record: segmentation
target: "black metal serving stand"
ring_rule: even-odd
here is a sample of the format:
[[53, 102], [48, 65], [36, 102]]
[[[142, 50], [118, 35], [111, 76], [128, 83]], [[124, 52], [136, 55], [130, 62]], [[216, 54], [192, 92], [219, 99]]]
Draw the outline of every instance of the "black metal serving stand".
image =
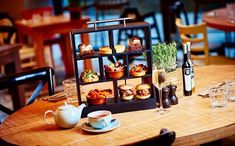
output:
[[[113, 86], [114, 98], [107, 98], [107, 104], [92, 106], [87, 104], [87, 102], [83, 102], [88, 106], [84, 108], [82, 113], [82, 117], [86, 117], [88, 113], [98, 110], [108, 110], [112, 112], [112, 113], [116, 113], [132, 111], [149, 109], [156, 108], [156, 94], [151, 80], [152, 76], [152, 55], [151, 32], [151, 28], [149, 24], [145, 22], [131, 23], [126, 23], [125, 21], [130, 18], [122, 18], [118, 19], [114, 19], [99, 21], [88, 22], [88, 24], [94, 24], [93, 28], [80, 29], [74, 30], [70, 33], [70, 37], [73, 50], [74, 60], [75, 76], [77, 85], [78, 101], [80, 103], [82, 103], [80, 86], [85, 85], [104, 82], [112, 82]], [[137, 77], [142, 79], [142, 83], [148, 83], [151, 87], [151, 97], [147, 99], [140, 100], [136, 99], [129, 101], [122, 101], [118, 93], [118, 80], [126, 80], [134, 78], [138, 78], [130, 75], [129, 72], [129, 64], [130, 56], [141, 56], [144, 52], [146, 55], [146, 59], [148, 71], [143, 77]], [[75, 41], [75, 35], [80, 35], [84, 33], [95, 33], [97, 32], [108, 32], [109, 46], [112, 50], [112, 54], [108, 55], [102, 55], [97, 51], [94, 56], [88, 57], [83, 57], [79, 54], [79, 50], [75, 49], [77, 48]], [[130, 29], [142, 29], [144, 34], [144, 41], [143, 50], [131, 52], [127, 46], [124, 52], [120, 53], [116, 53], [114, 47], [114, 39], [113, 32], [119, 30], [127, 30]], [[80, 74], [78, 70], [78, 62], [85, 59], [92, 59], [94, 58], [98, 59], [99, 65], [99, 74], [100, 76], [99, 81], [90, 83], [83, 83], [80, 78]], [[106, 78], [104, 68], [103, 57], [111, 57], [113, 56], [121, 56], [125, 65], [126, 65], [124, 78], [116, 79], [110, 79]], [[101, 23], [115, 21], [119, 21], [122, 20], [124, 24], [117, 25], [105, 26], [97, 27], [97, 23]]]

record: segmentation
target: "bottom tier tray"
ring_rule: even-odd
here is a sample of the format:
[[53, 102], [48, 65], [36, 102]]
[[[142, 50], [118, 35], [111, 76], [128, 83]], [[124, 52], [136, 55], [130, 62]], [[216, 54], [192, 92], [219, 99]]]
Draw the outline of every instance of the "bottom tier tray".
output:
[[[113, 114], [116, 113], [128, 112], [132, 111], [143, 110], [156, 108], [156, 98], [154, 98], [150, 97], [150, 98], [142, 100], [138, 100], [136, 99], [129, 101], [122, 101], [117, 103], [114, 99], [108, 99], [107, 104], [93, 106], [89, 106], [85, 107], [82, 113], [82, 118], [86, 117], [88, 113], [98, 110], [108, 110], [112, 112]], [[86, 101], [85, 103], [87, 105], [88, 105]]]

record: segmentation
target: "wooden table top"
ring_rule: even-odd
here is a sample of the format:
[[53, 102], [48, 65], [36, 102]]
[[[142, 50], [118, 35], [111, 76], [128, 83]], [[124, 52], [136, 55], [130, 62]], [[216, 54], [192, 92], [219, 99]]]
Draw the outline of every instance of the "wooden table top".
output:
[[[179, 99], [179, 104], [175, 105], [170, 108], [170, 112], [164, 115], [158, 115], [155, 109], [130, 112], [115, 114], [112, 116], [121, 122], [120, 127], [113, 131], [100, 134], [91, 134], [83, 131], [81, 128], [82, 123], [86, 122], [88, 118], [83, 118], [73, 129], [62, 130], [54, 126], [49, 126], [44, 123], [43, 119], [43, 115], [46, 110], [55, 110], [60, 105], [62, 105], [63, 101], [52, 103], [40, 100], [12, 114], [0, 127], [0, 137], [9, 142], [21, 145], [87, 145], [122, 145], [149, 138], [158, 135], [161, 128], [167, 128], [176, 132], [176, 139], [173, 145], [181, 146], [184, 145], [195, 145], [227, 137], [235, 134], [235, 103], [229, 102], [227, 107], [223, 108], [214, 109], [210, 107], [210, 99], [197, 96], [200, 93], [207, 90], [209, 86], [226, 80], [235, 75], [235, 65], [218, 66], [210, 65], [212, 66], [195, 67], [196, 87], [196, 91], [193, 96], [187, 97], [182, 96], [182, 80], [178, 83], [177, 95]], [[181, 78], [181, 68], [178, 72]], [[53, 118], [47, 118], [52, 122]]]
[[[18, 20], [17, 19], [16, 24], [19, 34], [19, 39], [22, 43], [23, 42], [25, 37], [30, 37], [34, 46], [35, 50], [37, 67], [42, 67], [46, 66], [46, 61], [44, 55], [44, 40], [46, 40], [56, 34], [60, 34], [64, 36], [64, 44], [63, 42], [64, 47], [61, 48], [62, 54], [62, 56], [66, 70], [67, 76], [69, 76], [74, 75], [73, 62], [73, 58], [72, 54], [73, 55], [70, 43], [69, 32], [70, 32], [74, 29], [75, 29], [87, 28], [87, 22], [91, 20], [90, 19], [89, 17], [83, 17], [80, 19], [70, 19], [70, 15], [60, 15], [56, 16], [50, 16], [48, 20], [46, 21], [42, 19], [42, 21], [34, 22], [31, 20]], [[81, 39], [83, 43], [90, 43], [88, 34], [81, 34]], [[87, 63], [91, 64], [90, 62]], [[85, 67], [87, 66], [86, 64]]]
[[203, 16], [203, 21], [206, 22], [209, 27], [210, 27], [224, 31], [230, 32], [233, 31], [234, 33], [235, 29], [235, 23], [233, 23], [229, 22], [228, 17], [228, 13], [229, 13], [227, 9], [225, 8], [219, 8], [221, 9], [217, 9], [204, 13]]
[[17, 50], [17, 51], [23, 46], [20, 44], [2, 44], [4, 45], [0, 45], [0, 53], [13, 51]]

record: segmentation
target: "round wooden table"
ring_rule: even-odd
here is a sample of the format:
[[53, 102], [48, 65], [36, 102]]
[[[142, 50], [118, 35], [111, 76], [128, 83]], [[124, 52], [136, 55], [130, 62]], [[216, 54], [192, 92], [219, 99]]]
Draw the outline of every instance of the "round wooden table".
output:
[[235, 23], [233, 23], [229, 22], [228, 17], [228, 10], [225, 8], [219, 8], [221, 9], [217, 9], [204, 13], [203, 16], [203, 21], [207, 23], [208, 26], [216, 29], [228, 32], [234, 32], [235, 30]]
[[[62, 105], [63, 101], [52, 103], [40, 100], [16, 112], [7, 118], [0, 127], [0, 137], [5, 141], [19, 145], [82, 145], [86, 146], [95, 145], [122, 145], [149, 138], [157, 135], [162, 127], [167, 128], [176, 132], [176, 139], [173, 145], [183, 146], [184, 145], [196, 145], [228, 137], [235, 134], [235, 102], [229, 102], [227, 107], [223, 108], [211, 108], [209, 98], [204, 98], [197, 95], [207, 90], [209, 86], [224, 81], [230, 77], [235, 75], [235, 65], [217, 66], [210, 65], [212, 66], [195, 67], [195, 75], [196, 91], [193, 96], [185, 97], [182, 94], [182, 88], [181, 69], [178, 70], [177, 95], [179, 99], [179, 104], [172, 106], [169, 113], [162, 115], [157, 114], [156, 109], [138, 111], [115, 114], [112, 116], [122, 123], [117, 129], [106, 133], [98, 134], [93, 134], [85, 132], [81, 129], [81, 125], [88, 120], [84, 118], [73, 128], [64, 130], [52, 125], [53, 126], [46, 125], [43, 120], [43, 115], [46, 110], [55, 110], [60, 105]], [[52, 122], [53, 118], [47, 118]]]

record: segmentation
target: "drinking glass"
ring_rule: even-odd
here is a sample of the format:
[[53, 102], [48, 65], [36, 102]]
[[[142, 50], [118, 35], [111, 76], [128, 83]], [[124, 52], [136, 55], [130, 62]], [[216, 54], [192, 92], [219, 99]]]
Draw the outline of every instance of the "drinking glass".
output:
[[221, 87], [217, 87], [211, 88], [209, 90], [209, 95], [211, 99], [211, 105], [213, 108], [218, 107], [226, 107], [227, 105], [227, 100], [228, 102], [227, 95], [227, 88], [226, 90], [225, 86], [219, 86]]
[[64, 90], [65, 96], [66, 94], [67, 102], [70, 103], [74, 103], [78, 102], [77, 91], [76, 83], [76, 79], [72, 78], [73, 79], [67, 79], [62, 82], [63, 84]]
[[159, 97], [159, 106], [160, 106], [158, 110], [159, 113], [162, 114], [163, 114], [169, 110], [163, 109], [162, 96], [162, 89], [164, 86], [166, 82], [166, 73], [164, 67], [162, 65], [158, 65], [154, 64], [152, 70], [152, 82], [154, 86], [158, 89]]

